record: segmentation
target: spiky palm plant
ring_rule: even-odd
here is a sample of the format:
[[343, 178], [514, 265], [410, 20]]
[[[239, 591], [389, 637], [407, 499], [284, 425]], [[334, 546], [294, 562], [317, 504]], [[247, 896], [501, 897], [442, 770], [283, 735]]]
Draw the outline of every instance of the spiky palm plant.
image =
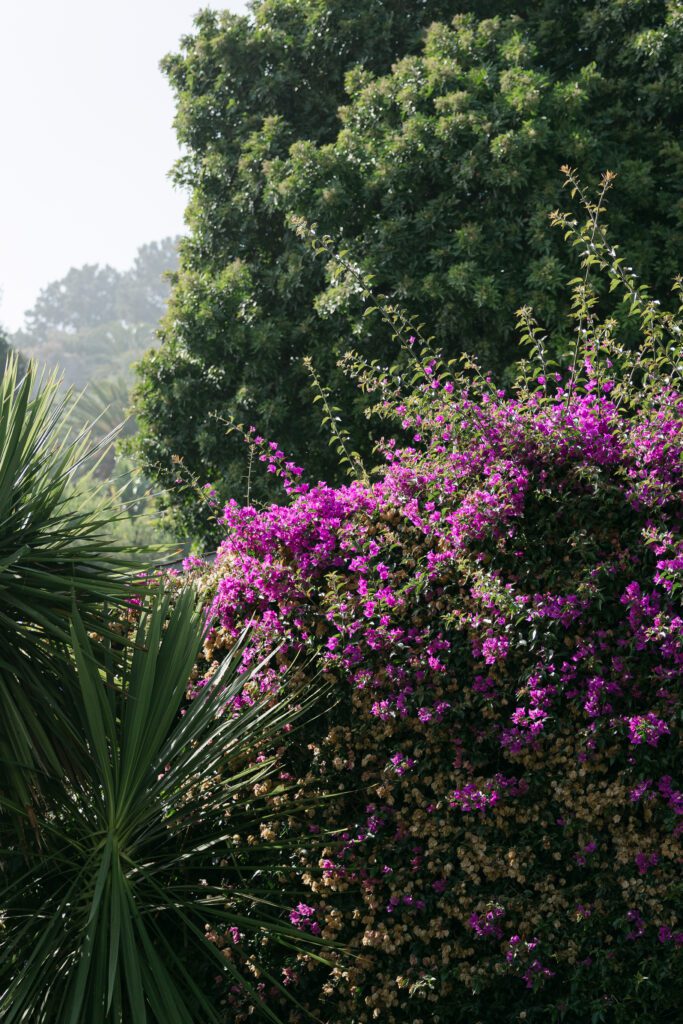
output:
[[[64, 425], [74, 435], [87, 430], [91, 443], [99, 447], [97, 455], [86, 460], [83, 465], [83, 473], [91, 474], [94, 479], [99, 481], [108, 480], [114, 475], [117, 460], [116, 451], [116, 441], [131, 436], [136, 430], [135, 419], [127, 412], [130, 400], [128, 383], [124, 377], [120, 376], [102, 380], [89, 382], [73, 404]], [[103, 447], [99, 442], [108, 437], [110, 442]]]
[[[286, 844], [258, 839], [260, 821], [272, 810], [253, 792], [274, 770], [284, 730], [304, 714], [317, 696], [296, 694], [231, 713], [231, 699], [260, 672], [238, 675], [240, 652], [235, 650], [196, 699], [184, 704], [189, 675], [202, 639], [202, 618], [193, 594], [185, 591], [171, 608], [163, 595], [141, 615], [139, 626], [121, 667], [103, 669], [79, 613], [74, 612], [71, 630], [78, 698], [74, 709], [89, 755], [89, 772], [53, 792], [31, 822], [39, 835], [38, 845], [5, 893], [0, 939], [0, 1016], [5, 1024], [192, 1024], [223, 1020], [202, 984], [202, 966], [238, 985], [266, 1020], [279, 1020], [254, 989], [253, 976], [241, 969], [239, 945], [228, 958], [206, 938], [205, 923], [240, 929], [246, 947], [250, 935], [310, 950], [319, 940], [307, 938], [281, 919], [277, 895], [288, 860]], [[22, 807], [4, 800], [5, 811], [21, 815]]]
[[109, 434], [127, 419], [127, 412], [130, 401], [129, 386], [125, 378], [118, 376], [89, 382], [80, 395], [69, 417], [69, 425], [73, 428], [81, 429], [90, 424], [96, 424], [97, 434]]
[[[10, 359], [0, 383], [0, 792], [27, 807], [34, 802], [43, 777], [58, 778], [66, 768], [72, 773], [84, 761], [85, 751], [70, 710], [77, 695], [69, 654], [70, 628], [76, 604], [86, 631], [107, 633], [106, 610], [131, 598], [131, 575], [140, 565], [111, 540], [111, 522], [120, 511], [101, 506], [85, 510], [75, 507], [69, 482], [83, 460], [93, 453], [86, 436], [66, 440], [62, 426], [69, 412], [69, 396], [61, 394], [57, 377], [43, 378], [32, 363], [22, 377], [16, 359]], [[109, 445], [109, 437], [99, 443]]]

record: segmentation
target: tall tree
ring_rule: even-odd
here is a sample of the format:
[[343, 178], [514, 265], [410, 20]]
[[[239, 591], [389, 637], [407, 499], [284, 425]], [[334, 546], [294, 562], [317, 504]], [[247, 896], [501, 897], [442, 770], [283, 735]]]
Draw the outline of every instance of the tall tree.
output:
[[34, 305], [25, 315], [26, 331], [38, 342], [43, 342], [51, 331], [74, 333], [84, 328], [91, 328], [113, 321], [116, 317], [116, 296], [121, 274], [109, 265], [87, 264], [79, 268], [71, 268], [62, 279], [48, 284], [40, 293]]
[[130, 376], [130, 365], [152, 344], [156, 327], [166, 305], [170, 287], [166, 275], [177, 266], [177, 238], [166, 239], [139, 247], [133, 266], [129, 270], [119, 271], [107, 265], [88, 264], [78, 268], [71, 268], [62, 279], [50, 283], [40, 293], [34, 305], [25, 315], [25, 326], [11, 338], [16, 348], [53, 368], [63, 372], [66, 382], [80, 387], [91, 380], [123, 374]]
[[176, 269], [178, 261], [178, 238], [168, 237], [139, 247], [132, 267], [122, 274], [117, 291], [117, 315], [126, 322], [156, 324], [165, 311], [169, 290], [168, 274]]
[[[221, 428], [220, 419], [254, 423], [307, 465], [314, 476], [334, 474], [328, 443], [317, 422], [302, 356], [310, 355], [323, 377], [341, 390], [356, 444], [368, 435], [360, 400], [343, 384], [335, 362], [351, 346], [383, 361], [394, 356], [384, 325], [363, 320], [357, 283], [314, 257], [287, 224], [290, 213], [304, 215], [338, 238], [353, 262], [374, 275], [380, 292], [392, 293], [432, 331], [450, 355], [469, 347], [498, 369], [515, 357], [514, 311], [531, 298], [551, 328], [564, 315], [560, 287], [572, 270], [546, 226], [548, 211], [559, 203], [561, 163], [577, 163], [585, 176], [609, 168], [621, 175], [614, 232], [657, 287], [668, 286], [681, 245], [681, 62], [683, 23], [680, 0], [512, 0], [428, 3], [350, 3], [345, 0], [256, 0], [252, 19], [203, 12], [179, 53], [164, 62], [177, 96], [177, 131], [186, 153], [176, 168], [176, 180], [192, 192], [181, 264], [162, 331], [163, 345], [144, 361], [137, 396], [141, 455], [154, 477], [169, 487], [177, 474], [173, 456], [235, 497], [244, 494], [245, 447]], [[172, 496], [194, 529], [196, 500]]]

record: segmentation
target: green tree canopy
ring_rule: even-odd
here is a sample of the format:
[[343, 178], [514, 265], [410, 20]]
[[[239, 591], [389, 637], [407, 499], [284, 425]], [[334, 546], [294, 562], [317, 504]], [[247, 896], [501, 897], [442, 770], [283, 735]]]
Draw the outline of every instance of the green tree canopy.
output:
[[108, 265], [87, 264], [79, 268], [71, 268], [61, 280], [52, 282], [42, 289], [34, 305], [25, 315], [26, 331], [38, 342], [45, 341], [51, 331], [73, 333], [85, 328], [96, 327], [114, 320], [117, 314], [117, 290], [122, 274]]
[[[303, 215], [340, 240], [353, 263], [373, 274], [380, 293], [392, 294], [433, 333], [449, 355], [472, 349], [491, 367], [501, 369], [516, 356], [515, 309], [531, 301], [549, 328], [557, 329], [566, 310], [560, 287], [572, 273], [570, 262], [547, 227], [547, 213], [559, 204], [562, 163], [577, 165], [586, 178], [608, 168], [619, 174], [612, 231], [660, 292], [669, 288], [683, 241], [682, 152], [678, 128], [683, 118], [683, 8], [679, 0], [554, 0], [371, 4], [332, 0], [256, 0], [251, 19], [204, 12], [179, 53], [164, 62], [178, 101], [177, 130], [186, 154], [176, 168], [177, 182], [190, 189], [189, 227], [159, 349], [144, 360], [138, 391], [141, 453], [150, 473], [167, 486], [176, 476], [172, 456], [238, 498], [244, 494], [245, 452], [240, 439], [225, 434], [220, 418], [255, 424], [318, 475], [331, 476], [333, 460], [313, 409], [303, 357], [309, 355], [323, 378], [340, 390], [357, 446], [369, 433], [359, 398], [350, 392], [335, 366], [350, 346], [384, 362], [395, 357], [387, 329], [379, 322], [364, 320], [356, 281], [316, 258], [288, 225], [289, 214]], [[190, 520], [197, 502], [191, 497], [183, 507]]]

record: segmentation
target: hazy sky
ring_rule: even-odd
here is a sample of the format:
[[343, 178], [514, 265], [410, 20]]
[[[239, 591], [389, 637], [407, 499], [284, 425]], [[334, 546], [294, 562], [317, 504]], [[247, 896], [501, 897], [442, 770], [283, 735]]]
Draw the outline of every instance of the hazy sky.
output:
[[163, 55], [177, 49], [179, 37], [192, 31], [193, 15], [203, 6], [245, 11], [245, 0], [0, 0], [0, 291], [0, 324], [16, 330], [42, 287], [83, 263], [109, 263], [122, 269], [130, 265], [140, 244], [182, 232], [185, 196], [173, 188], [166, 175], [178, 154], [172, 124], [174, 109], [172, 93], [157, 65]]

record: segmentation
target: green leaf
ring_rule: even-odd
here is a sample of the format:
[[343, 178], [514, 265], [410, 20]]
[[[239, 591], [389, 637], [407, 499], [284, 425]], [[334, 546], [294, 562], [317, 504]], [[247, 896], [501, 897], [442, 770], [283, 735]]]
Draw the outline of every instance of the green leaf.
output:
[[[163, 591], [141, 614], [136, 634], [118, 664], [115, 682], [102, 669], [95, 638], [90, 637], [76, 608], [71, 629], [77, 685], [71, 687], [88, 757], [77, 775], [63, 777], [59, 786], [46, 787], [42, 803], [34, 810], [5, 800], [1, 805], [18, 816], [37, 815], [42, 844], [30, 853], [27, 868], [3, 894], [3, 959], [0, 963], [0, 1015], [10, 1024], [54, 1024], [55, 1019], [66, 1024], [191, 1024], [198, 1020], [218, 1024], [219, 1016], [195, 976], [202, 962], [206, 972], [215, 959], [249, 991], [258, 1015], [275, 1023], [279, 1019], [262, 1001], [251, 982], [204, 936], [205, 921], [236, 924], [245, 932], [291, 943], [293, 950], [315, 950], [324, 962], [325, 941], [302, 935], [285, 920], [276, 895], [290, 862], [290, 841], [259, 841], [261, 821], [275, 825], [297, 811], [293, 791], [280, 812], [254, 798], [254, 787], [276, 771], [283, 728], [305, 720], [324, 698], [325, 689], [284, 690], [278, 699], [257, 703], [236, 715], [225, 714], [226, 703], [265, 670], [272, 655], [240, 675], [241, 652], [249, 637], [246, 632], [198, 697], [183, 708], [191, 668], [203, 635], [203, 616], [192, 591], [185, 590], [172, 603]], [[249, 850], [252, 866], [232, 855], [233, 834], [258, 837]], [[254, 750], [270, 752], [260, 764], [244, 755]], [[216, 875], [216, 849], [226, 865]]]

